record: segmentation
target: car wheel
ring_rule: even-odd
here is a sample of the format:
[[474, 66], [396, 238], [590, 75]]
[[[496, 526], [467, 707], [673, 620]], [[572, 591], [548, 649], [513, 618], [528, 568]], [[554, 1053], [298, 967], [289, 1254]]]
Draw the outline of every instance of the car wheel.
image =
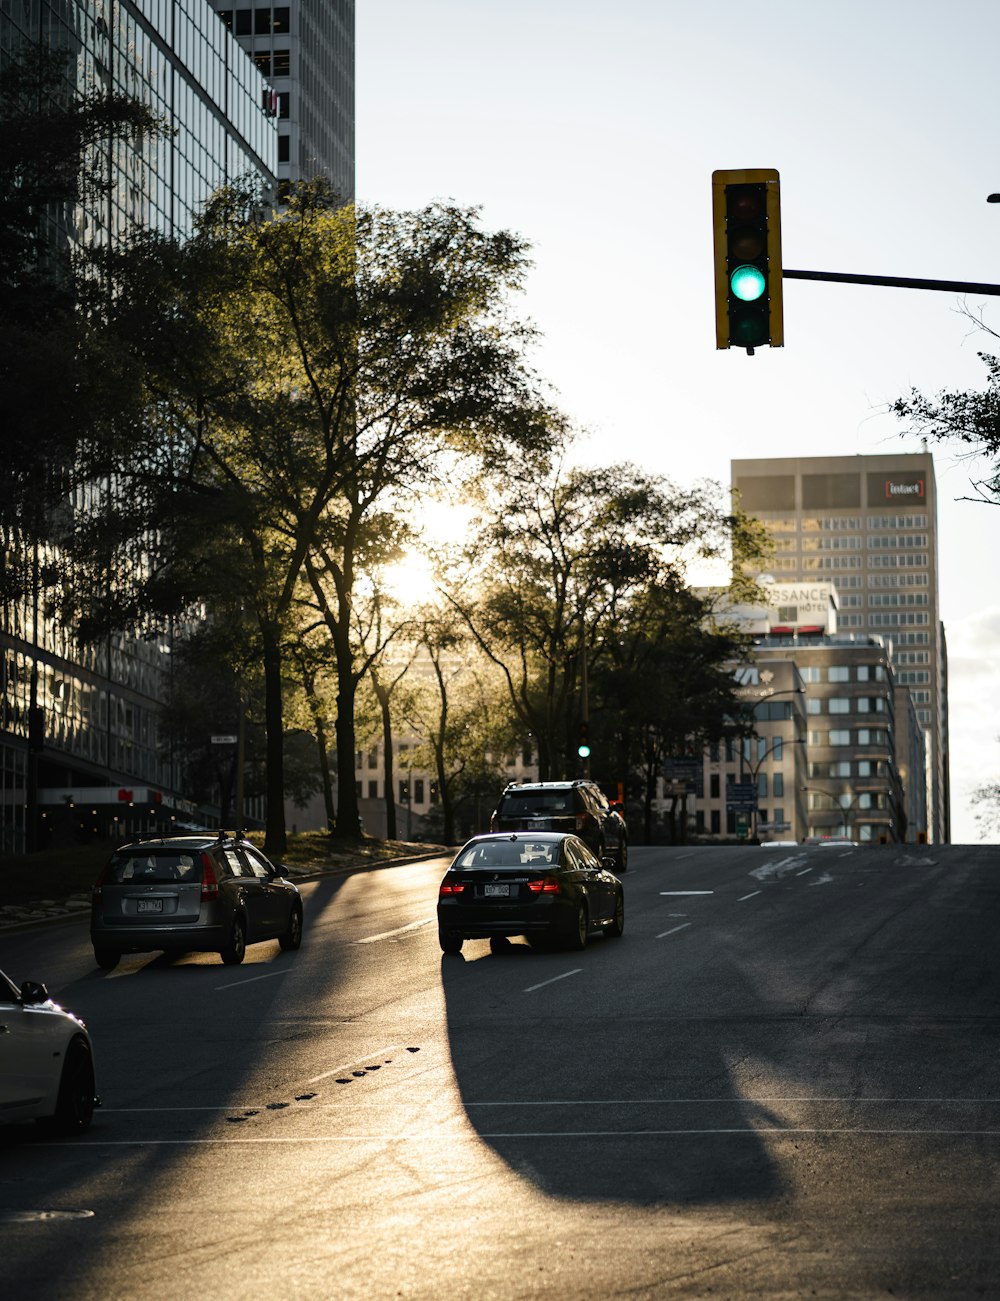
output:
[[90, 1125], [95, 1105], [95, 1078], [91, 1050], [84, 1039], [74, 1039], [69, 1043], [62, 1071], [55, 1114], [46, 1121], [46, 1127], [59, 1134], [69, 1136], [84, 1132]]
[[615, 869], [618, 874], [628, 871], [628, 845], [625, 839], [621, 838], [618, 843], [618, 847], [615, 860]]
[[302, 940], [303, 920], [301, 908], [296, 905], [292, 910], [286, 930], [279, 937], [279, 945], [283, 951], [294, 951], [300, 948]]
[[230, 936], [228, 944], [220, 950], [220, 956], [223, 962], [228, 965], [237, 965], [243, 962], [246, 950], [246, 937], [245, 924], [242, 918], [238, 916], [231, 922]]
[[566, 947], [573, 951], [583, 950], [586, 946], [589, 930], [589, 919], [586, 905], [582, 902], [578, 907], [571, 927], [566, 936]]
[[463, 937], [457, 933], [443, 930], [439, 930], [439, 940], [442, 951], [446, 954], [456, 955], [460, 953], [463, 945]]
[[610, 937], [621, 937], [624, 927], [624, 896], [623, 891], [619, 890], [616, 895], [615, 908], [611, 921], [606, 925], [606, 934]]
[[107, 971], [111, 971], [118, 965], [121, 955], [117, 950], [100, 946], [95, 946], [94, 953], [97, 966], [101, 969]]

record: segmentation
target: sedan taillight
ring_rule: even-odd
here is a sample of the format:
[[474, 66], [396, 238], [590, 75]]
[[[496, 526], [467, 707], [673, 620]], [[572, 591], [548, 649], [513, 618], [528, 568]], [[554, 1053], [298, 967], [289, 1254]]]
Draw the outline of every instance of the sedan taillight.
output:
[[220, 887], [211, 855], [204, 851], [201, 856], [202, 864], [201, 901], [210, 901], [218, 898], [220, 893]]
[[444, 897], [462, 894], [467, 888], [466, 883], [460, 882], [443, 882], [440, 887], [439, 892], [439, 897]]
[[536, 880], [530, 881], [527, 884], [530, 891], [535, 894], [554, 894], [560, 892], [560, 886], [558, 881], [552, 878], [544, 878]]

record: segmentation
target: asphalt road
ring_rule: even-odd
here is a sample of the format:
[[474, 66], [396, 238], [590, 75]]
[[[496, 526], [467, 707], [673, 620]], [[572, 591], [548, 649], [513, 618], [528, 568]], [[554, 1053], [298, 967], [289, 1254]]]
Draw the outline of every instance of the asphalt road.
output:
[[433, 914], [442, 860], [306, 884], [306, 940], [297, 955], [259, 944], [236, 969], [210, 955], [129, 957], [110, 975], [94, 969], [85, 926], [75, 922], [2, 937], [0, 964], [14, 980], [44, 979], [60, 1002], [85, 1016], [95, 1039], [102, 1107], [83, 1139], [53, 1141], [25, 1127], [0, 1131], [0, 1295], [7, 1301], [59, 1298], [516, 1298], [960, 1298], [1000, 1295], [1000, 852], [987, 848], [633, 849], [623, 939], [595, 938], [582, 953], [540, 953], [519, 942], [495, 956], [485, 941], [467, 942], [461, 957], [441, 957]]

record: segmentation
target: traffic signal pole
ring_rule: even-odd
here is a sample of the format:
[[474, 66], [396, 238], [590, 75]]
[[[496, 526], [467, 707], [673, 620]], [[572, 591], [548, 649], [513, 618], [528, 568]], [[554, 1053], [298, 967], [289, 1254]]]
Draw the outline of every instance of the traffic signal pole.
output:
[[973, 282], [882, 276], [786, 269], [782, 268], [782, 279], [792, 279], [876, 285], [964, 293], [977, 293], [995, 296], [1000, 294], [1000, 285]]

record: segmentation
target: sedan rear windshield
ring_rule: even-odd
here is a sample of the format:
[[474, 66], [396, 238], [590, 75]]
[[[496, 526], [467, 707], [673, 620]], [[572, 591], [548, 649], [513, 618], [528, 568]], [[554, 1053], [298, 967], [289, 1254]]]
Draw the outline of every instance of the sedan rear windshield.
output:
[[200, 860], [191, 853], [159, 850], [149, 850], [114, 854], [104, 879], [108, 883], [130, 883], [164, 884], [169, 882], [201, 881], [202, 871]]
[[572, 792], [533, 791], [504, 795], [501, 802], [499, 811], [501, 815], [540, 815], [567, 813], [573, 810]]
[[468, 847], [453, 866], [463, 870], [480, 868], [509, 867], [547, 867], [557, 865], [559, 861], [559, 842], [536, 842], [521, 839], [514, 841], [489, 842]]

